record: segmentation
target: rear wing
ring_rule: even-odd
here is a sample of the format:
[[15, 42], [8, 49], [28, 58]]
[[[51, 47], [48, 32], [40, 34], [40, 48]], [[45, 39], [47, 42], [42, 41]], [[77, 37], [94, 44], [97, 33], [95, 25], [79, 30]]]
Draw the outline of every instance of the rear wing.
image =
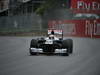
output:
[[55, 35], [56, 34], [62, 35], [63, 33], [63, 31], [61, 30], [55, 30], [49, 29], [48, 31], [48, 35], [49, 33], [50, 35], [53, 30]]
[[59, 30], [53, 29], [49, 29], [48, 32], [48, 34], [51, 34], [52, 31], [54, 31], [54, 34], [57, 35], [61, 35], [63, 40], [63, 30]]

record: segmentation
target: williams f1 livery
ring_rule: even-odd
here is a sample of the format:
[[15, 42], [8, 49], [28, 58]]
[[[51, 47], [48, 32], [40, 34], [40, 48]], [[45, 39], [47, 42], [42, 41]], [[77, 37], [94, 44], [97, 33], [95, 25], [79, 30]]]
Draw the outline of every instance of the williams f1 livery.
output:
[[[63, 32], [62, 30], [48, 30], [48, 37], [43, 37], [45, 38], [41, 37], [43, 38], [32, 39], [30, 43], [30, 48], [29, 49], [30, 55], [31, 55], [44, 54], [42, 53], [47, 54], [59, 54], [63, 56], [67, 56], [73, 52], [73, 40], [71, 39], [63, 39]], [[62, 37], [58, 37], [55, 35], [59, 34], [62, 35]]]

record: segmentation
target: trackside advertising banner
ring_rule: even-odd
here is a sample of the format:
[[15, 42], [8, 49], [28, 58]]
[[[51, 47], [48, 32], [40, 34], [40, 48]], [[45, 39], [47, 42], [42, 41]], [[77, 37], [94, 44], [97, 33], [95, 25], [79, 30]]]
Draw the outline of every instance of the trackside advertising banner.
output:
[[96, 20], [68, 20], [60, 21], [62, 20], [57, 21], [59, 20], [49, 21], [48, 25], [50, 30], [51, 29], [55, 29], [60, 30], [58, 29], [63, 30], [64, 35], [67, 36], [71, 36], [86, 37], [91, 37], [92, 38], [93, 37], [100, 38], [100, 19]]
[[[71, 7], [74, 11], [74, 12], [79, 13], [95, 13], [99, 14], [100, 12], [100, 0], [71, 0]], [[76, 10], [74, 10], [74, 9], [75, 9]]]

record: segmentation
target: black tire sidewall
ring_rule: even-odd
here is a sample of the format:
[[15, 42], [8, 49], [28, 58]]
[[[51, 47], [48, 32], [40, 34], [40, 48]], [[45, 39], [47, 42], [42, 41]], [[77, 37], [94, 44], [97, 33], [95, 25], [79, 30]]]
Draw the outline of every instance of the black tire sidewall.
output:
[[32, 39], [30, 45], [30, 47], [36, 48], [38, 44], [38, 41], [36, 39]]
[[[30, 43], [30, 48], [36, 48], [37, 48], [38, 44], [38, 41], [36, 39], [32, 39]], [[37, 55], [37, 53], [36, 52], [32, 52], [31, 49], [30, 49], [29, 53], [30, 51], [30, 55]]]
[[73, 53], [73, 40], [71, 39], [65, 39], [67, 40], [63, 40], [63, 44], [62, 42], [63, 48], [67, 48], [68, 50], [67, 49], [68, 53]]

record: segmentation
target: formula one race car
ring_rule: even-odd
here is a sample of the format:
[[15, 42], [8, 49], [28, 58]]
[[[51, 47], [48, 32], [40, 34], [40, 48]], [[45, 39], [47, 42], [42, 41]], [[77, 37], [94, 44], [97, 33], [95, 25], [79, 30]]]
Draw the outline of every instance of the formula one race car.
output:
[[[70, 55], [73, 51], [73, 40], [71, 39], [63, 39], [63, 32], [62, 30], [48, 30], [48, 37], [44, 38], [42, 38], [32, 39], [30, 43], [30, 48], [29, 49], [30, 55], [35, 55], [43, 53], [46, 54], [59, 54], [63, 56], [69, 56], [69, 53]], [[62, 35], [62, 37], [60, 37], [54, 36], [58, 34]]]

